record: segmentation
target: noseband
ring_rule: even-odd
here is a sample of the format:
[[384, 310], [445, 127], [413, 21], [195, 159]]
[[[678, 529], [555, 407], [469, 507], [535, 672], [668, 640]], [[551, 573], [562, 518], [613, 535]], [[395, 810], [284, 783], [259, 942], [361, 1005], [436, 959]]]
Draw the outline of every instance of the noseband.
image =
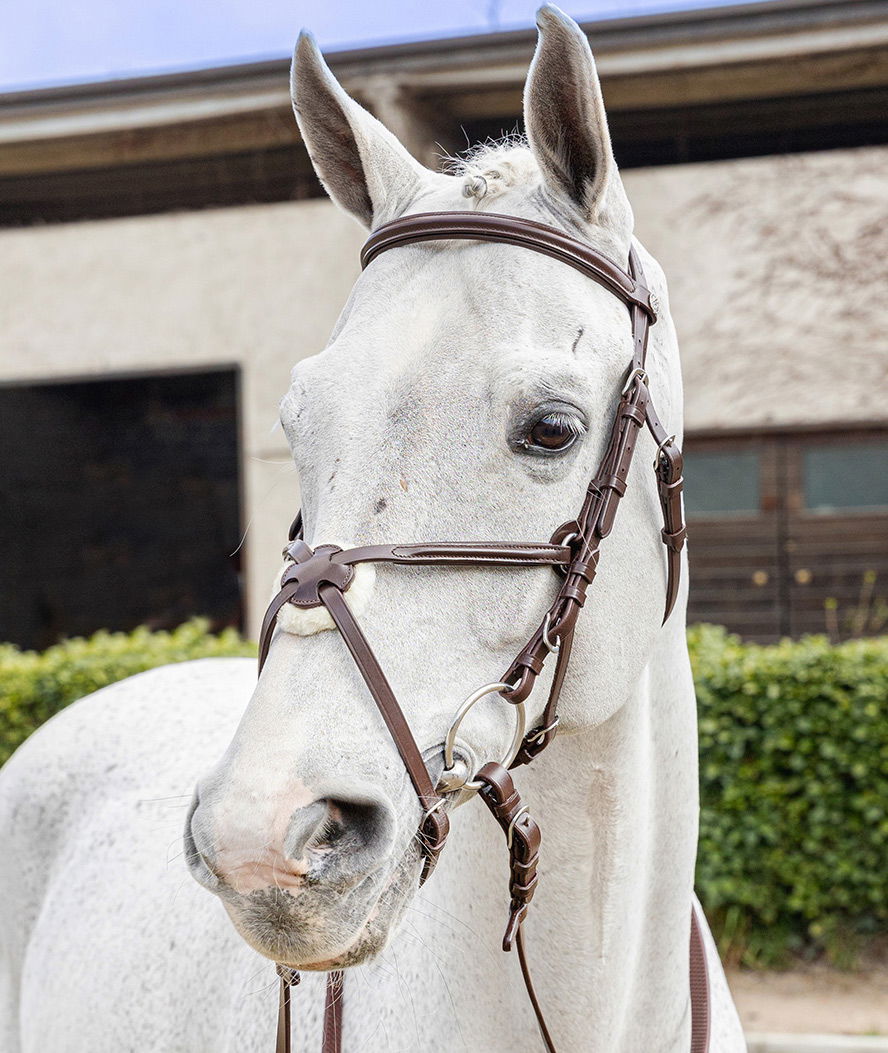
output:
[[[430, 876], [450, 830], [444, 795], [455, 790], [475, 789], [502, 827], [510, 854], [510, 911], [503, 946], [506, 951], [517, 945], [522, 972], [547, 1051], [556, 1053], [530, 979], [521, 927], [536, 887], [540, 830], [522, 803], [508, 770], [530, 762], [554, 739], [558, 724], [558, 702], [569, 662], [576, 623], [597, 568], [601, 543], [611, 532], [642, 426], [649, 429], [657, 448], [654, 467], [664, 525], [660, 535], [666, 548], [667, 582], [663, 622], [670, 616], [678, 593], [682, 550], [686, 537], [681, 496], [683, 485], [681, 452], [653, 410], [645, 367], [649, 330], [657, 318], [659, 299], [646, 286], [636, 249], [630, 249], [628, 272], [591, 247], [547, 225], [511, 216], [467, 211], [408, 215], [378, 228], [365, 243], [360, 258], [364, 269], [384, 251], [420, 242], [446, 240], [492, 241], [517, 246], [550, 256], [576, 269], [621, 299], [629, 310], [634, 350], [619, 398], [606, 451], [574, 518], [557, 527], [548, 543], [452, 542], [363, 546], [346, 550], [325, 544], [313, 549], [303, 540], [301, 514], [296, 516], [284, 554], [291, 563], [264, 618], [260, 636], [259, 671], [266, 661], [280, 610], [288, 603], [304, 608], [324, 606], [339, 630], [394, 740], [419, 800], [422, 815], [418, 836], [423, 858], [420, 885]], [[559, 577], [558, 591], [533, 634], [498, 680], [477, 690], [462, 704], [445, 738], [445, 773], [435, 786], [401, 708], [384, 673], [345, 598], [359, 564], [368, 562], [406, 565], [551, 567]], [[494, 692], [516, 708], [516, 732], [503, 762], [485, 764], [470, 782], [456, 776], [454, 748], [458, 728], [473, 704]], [[705, 957], [699, 921], [692, 909], [691, 932], [692, 1053], [705, 1053], [709, 1043], [709, 1007]], [[323, 1053], [341, 1051], [342, 972], [328, 973]], [[556, 664], [540, 724], [525, 731], [525, 704], [550, 654]], [[290, 986], [298, 981], [298, 972], [280, 965], [281, 987], [277, 1052], [290, 1053]]]

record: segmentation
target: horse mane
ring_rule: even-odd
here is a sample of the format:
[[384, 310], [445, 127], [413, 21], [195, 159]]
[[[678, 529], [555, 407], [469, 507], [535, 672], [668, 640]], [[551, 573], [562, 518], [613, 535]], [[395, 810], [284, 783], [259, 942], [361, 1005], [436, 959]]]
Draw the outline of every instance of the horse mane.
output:
[[455, 155], [446, 155], [443, 159], [444, 172], [463, 180], [463, 192], [466, 197], [491, 199], [511, 188], [524, 184], [530, 189], [540, 181], [541, 175], [536, 161], [523, 134], [514, 132], [497, 139], [489, 139]]

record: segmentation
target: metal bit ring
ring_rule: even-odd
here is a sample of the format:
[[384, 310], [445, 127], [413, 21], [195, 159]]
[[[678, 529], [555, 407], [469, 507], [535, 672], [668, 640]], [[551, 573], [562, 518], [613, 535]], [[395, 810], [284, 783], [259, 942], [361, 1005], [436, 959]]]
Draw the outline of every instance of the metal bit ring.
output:
[[[457, 734], [463, 720], [476, 703], [489, 694], [513, 690], [515, 685], [503, 682], [498, 682], [485, 685], [469, 695], [460, 707], [448, 730], [444, 746], [444, 772], [452, 771], [455, 764], [454, 750]], [[516, 711], [517, 715], [515, 732], [507, 753], [501, 762], [503, 768], [508, 768], [517, 755], [524, 740], [526, 728], [526, 711], [524, 702], [510, 703]], [[468, 780], [458, 789], [479, 790], [484, 785], [479, 781]]]

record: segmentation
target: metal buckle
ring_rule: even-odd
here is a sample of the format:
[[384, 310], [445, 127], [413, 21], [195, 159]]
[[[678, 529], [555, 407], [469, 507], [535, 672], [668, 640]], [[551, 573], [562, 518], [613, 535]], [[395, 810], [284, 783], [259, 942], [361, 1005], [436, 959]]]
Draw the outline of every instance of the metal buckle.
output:
[[430, 815], [434, 813], [435, 811], [446, 803], [445, 798], [440, 797], [434, 804], [423, 813], [422, 821], [420, 825], [423, 826]]
[[626, 394], [637, 380], [646, 384], [648, 380], [648, 375], [644, 369], [640, 368], [635, 368], [629, 374], [621, 392], [621, 396]]
[[549, 631], [551, 620], [551, 611], [547, 611], [543, 622], [541, 636], [544, 644], [549, 652], [555, 654], [559, 652], [561, 645], [561, 637], [556, 637], [554, 643], [552, 642]]
[[661, 454], [665, 447], [673, 443], [676, 437], [674, 433], [666, 438], [658, 445], [653, 464], [655, 470], [659, 468]]
[[545, 727], [533, 730], [527, 737], [527, 742], [540, 742], [548, 733], [556, 731], [560, 722], [560, 718], [557, 714], [552, 722]]
[[510, 852], [512, 848], [514, 828], [519, 819], [524, 815], [529, 813], [529, 806], [523, 805], [515, 814], [511, 820], [506, 835], [507, 847]]
[[[460, 707], [448, 730], [444, 745], [444, 769], [441, 776], [454, 769], [455, 763], [454, 750], [457, 733], [463, 720], [476, 703], [489, 694], [515, 690], [516, 685], [503, 682], [496, 682], [485, 685], [469, 695]], [[526, 726], [526, 710], [524, 702], [510, 703], [516, 711], [516, 729], [507, 753], [501, 762], [503, 768], [508, 768], [516, 757], [524, 741]], [[460, 789], [477, 791], [483, 787], [483, 783], [468, 779], [459, 786], [450, 787], [447, 792]]]

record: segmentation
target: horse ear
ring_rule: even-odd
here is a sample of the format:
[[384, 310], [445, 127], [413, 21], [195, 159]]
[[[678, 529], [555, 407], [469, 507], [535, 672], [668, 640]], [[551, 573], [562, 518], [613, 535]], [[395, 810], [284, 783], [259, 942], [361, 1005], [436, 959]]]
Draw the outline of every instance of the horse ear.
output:
[[525, 86], [524, 115], [529, 144], [550, 190], [558, 197], [567, 197], [587, 221], [609, 226], [627, 239], [631, 236], [632, 218], [613, 155], [602, 93], [592, 53], [586, 36], [575, 22], [554, 5], [546, 4], [537, 11], [538, 43]]
[[316, 173], [332, 199], [367, 227], [376, 226], [400, 214], [415, 196], [420, 184], [433, 174], [413, 158], [392, 133], [347, 94], [332, 74], [312, 36], [302, 31], [297, 44], [291, 71], [291, 97], [296, 119]]

